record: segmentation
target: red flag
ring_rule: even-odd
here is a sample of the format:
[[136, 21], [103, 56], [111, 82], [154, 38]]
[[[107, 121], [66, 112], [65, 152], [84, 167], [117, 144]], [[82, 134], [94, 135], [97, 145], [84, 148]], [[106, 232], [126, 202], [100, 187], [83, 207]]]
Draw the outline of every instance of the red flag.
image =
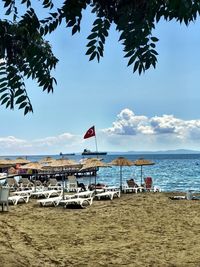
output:
[[95, 136], [95, 127], [93, 126], [89, 129], [87, 129], [89, 130], [85, 133], [84, 138], [85, 139]]

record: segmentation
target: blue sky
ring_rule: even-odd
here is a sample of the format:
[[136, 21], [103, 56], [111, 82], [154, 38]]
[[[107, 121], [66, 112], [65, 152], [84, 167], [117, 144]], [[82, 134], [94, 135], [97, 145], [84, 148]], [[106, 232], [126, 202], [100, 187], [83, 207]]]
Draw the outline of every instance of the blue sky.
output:
[[174, 22], [159, 22], [154, 33], [159, 39], [157, 50], [159, 54], [157, 68], [148, 71], [140, 76], [132, 73], [132, 67], [127, 67], [127, 61], [123, 56], [123, 48], [118, 41], [119, 35], [115, 30], [113, 25], [106, 43], [104, 57], [99, 64], [95, 61], [90, 62], [85, 54], [88, 35], [92, 26], [92, 18], [87, 11], [83, 18], [81, 33], [72, 37], [70, 30], [62, 27], [48, 37], [52, 45], [53, 50], [59, 61], [54, 74], [58, 83], [52, 95], [44, 92], [32, 81], [27, 81], [28, 92], [35, 112], [24, 117], [22, 110], [11, 111], [0, 105], [1, 126], [0, 137], [0, 155], [41, 154], [52, 154], [76, 152], [81, 152], [84, 148], [95, 149], [95, 142], [94, 138], [83, 140], [83, 136], [90, 127], [95, 125], [99, 150], [114, 151], [130, 151], [159, 150], [185, 148], [190, 149], [200, 149], [200, 118], [198, 110], [200, 99], [199, 89], [200, 85], [199, 71], [200, 67], [200, 23], [198, 22], [187, 27]]

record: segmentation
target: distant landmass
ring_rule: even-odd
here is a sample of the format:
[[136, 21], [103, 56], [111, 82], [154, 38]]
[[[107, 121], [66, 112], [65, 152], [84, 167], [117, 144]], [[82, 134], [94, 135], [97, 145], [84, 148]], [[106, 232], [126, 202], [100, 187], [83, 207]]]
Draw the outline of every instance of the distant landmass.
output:
[[107, 152], [110, 154], [134, 154], [138, 155], [145, 154], [200, 154], [200, 151], [195, 150], [181, 149], [177, 149], [173, 150], [167, 150], [151, 151], [135, 151], [119, 152]]

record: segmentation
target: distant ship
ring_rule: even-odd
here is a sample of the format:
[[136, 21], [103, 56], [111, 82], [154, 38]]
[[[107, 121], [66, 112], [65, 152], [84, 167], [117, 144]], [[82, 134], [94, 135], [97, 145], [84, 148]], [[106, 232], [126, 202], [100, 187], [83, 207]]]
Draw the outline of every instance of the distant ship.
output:
[[67, 156], [72, 156], [76, 154], [74, 153], [68, 153], [62, 154], [64, 153], [60, 152], [60, 156], [62, 157]]
[[83, 153], [82, 151], [82, 155], [107, 155], [107, 152], [103, 152], [91, 151], [87, 149], [84, 149]]

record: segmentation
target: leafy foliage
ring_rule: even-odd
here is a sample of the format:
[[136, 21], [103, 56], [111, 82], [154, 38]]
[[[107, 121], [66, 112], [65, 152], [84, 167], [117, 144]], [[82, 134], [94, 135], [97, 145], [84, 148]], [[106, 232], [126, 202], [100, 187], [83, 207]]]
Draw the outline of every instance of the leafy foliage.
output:
[[[55, 68], [58, 61], [52, 52], [50, 44], [45, 39], [45, 35], [53, 33], [62, 22], [71, 30], [73, 35], [81, 30], [82, 13], [88, 6], [96, 17], [89, 35], [86, 54], [89, 56], [89, 61], [95, 59], [99, 62], [104, 53], [104, 48], [106, 39], [109, 35], [109, 31], [111, 24], [115, 25], [120, 35], [119, 42], [123, 45], [124, 57], [128, 59], [128, 66], [133, 66], [133, 72], [143, 73], [151, 67], [155, 68], [158, 54], [156, 50], [157, 37], [152, 35], [152, 33], [160, 19], [168, 21], [173, 19], [188, 26], [190, 22], [195, 21], [198, 17], [200, 13], [200, 0], [97, 0], [63, 0], [62, 6], [58, 6], [57, 1], [49, 0], [37, 0], [47, 12], [47, 16], [40, 19], [31, 5], [37, 1], [27, 0], [21, 0], [19, 6], [19, 2], [14, 0], [3, 0], [5, 11], [5, 16], [9, 16], [7, 20], [0, 20], [0, 104], [12, 109], [17, 105], [19, 109], [23, 109], [25, 114], [33, 111], [33, 109], [25, 87], [25, 79], [30, 78], [34, 79], [43, 90], [48, 92], [53, 92], [53, 88], [56, 83], [55, 78], [51, 76], [51, 71]], [[19, 8], [22, 4], [25, 8], [25, 13], [20, 16]]]

